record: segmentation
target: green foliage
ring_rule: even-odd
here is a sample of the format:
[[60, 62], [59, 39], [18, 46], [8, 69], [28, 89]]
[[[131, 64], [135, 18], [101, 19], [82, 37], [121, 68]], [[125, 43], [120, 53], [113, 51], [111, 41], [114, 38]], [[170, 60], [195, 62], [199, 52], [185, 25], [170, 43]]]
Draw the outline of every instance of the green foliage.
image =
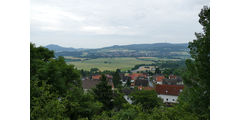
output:
[[31, 85], [31, 95], [30, 93], [31, 101], [30, 105], [31, 113], [31, 119], [44, 120], [59, 120], [67, 119], [76, 120], [84, 118], [85, 119], [90, 119], [95, 114], [100, 112], [102, 105], [101, 103], [96, 101], [93, 95], [86, 93], [85, 95], [81, 86], [80, 72], [71, 65], [67, 65], [64, 60], [63, 57], [59, 57], [56, 59], [53, 58], [53, 52], [49, 51], [49, 50], [42, 47], [37, 47], [36, 48], [34, 44], [30, 44], [31, 48], [31, 77], [30, 81]]
[[155, 91], [151, 90], [140, 90], [142, 91], [137, 91], [131, 94], [132, 99], [131, 97], [132, 101], [133, 99], [133, 104], [138, 104], [142, 105], [142, 106], [144, 110], [148, 110], [158, 106], [161, 106], [163, 103], [162, 99], [157, 97], [157, 93]]
[[190, 59], [186, 61], [187, 70], [183, 76], [184, 82], [186, 86], [182, 94], [179, 98], [180, 103], [179, 105], [185, 110], [194, 114], [197, 114], [200, 119], [210, 119], [210, 8], [205, 6], [201, 11], [199, 15], [200, 19], [199, 18], [199, 22], [203, 27], [203, 33], [195, 33], [197, 39], [192, 42], [189, 43], [190, 52], [191, 56], [194, 60], [190, 60]]
[[90, 71], [92, 73], [98, 73], [99, 71], [99, 69], [97, 68], [91, 68]]
[[[36, 79], [30, 81], [31, 86], [30, 87], [31, 91], [31, 96], [30, 105], [31, 103], [30, 110], [31, 114], [30, 115], [31, 120], [38, 120], [63, 119], [67, 117], [64, 115], [65, 109], [64, 103], [60, 100], [59, 101], [59, 96], [55, 93], [54, 92], [50, 92], [50, 88], [51, 90], [52, 86], [47, 84], [46, 83], [45, 81], [40, 82], [40, 81]], [[41, 86], [38, 85], [41, 84]]]
[[130, 87], [131, 83], [130, 77], [128, 80], [127, 78], [126, 86], [129, 87]]
[[97, 87], [93, 89], [93, 91], [95, 95], [95, 99], [101, 102], [102, 104], [103, 102], [103, 106], [104, 110], [111, 110], [113, 107], [113, 102], [112, 104], [113, 96], [112, 87], [108, 85], [108, 82], [105, 75], [104, 74], [101, 76], [101, 80], [100, 78], [101, 82], [95, 86]]
[[90, 118], [96, 113], [100, 112], [102, 105], [100, 102], [95, 102], [94, 97], [94, 96], [88, 93], [86, 93], [84, 94], [82, 89], [77, 88], [79, 87], [75, 87], [68, 91], [68, 92], [65, 100], [67, 112], [65, 113], [69, 116], [71, 120], [77, 120], [79, 118]]
[[156, 74], [160, 74], [161, 72], [159, 68], [156, 68], [155, 73]]
[[115, 73], [113, 75], [113, 81], [114, 87], [119, 88], [117, 87], [121, 86], [121, 80], [120, 82], [121, 78], [119, 74], [120, 72], [120, 70], [118, 68]]
[[124, 99], [123, 95], [124, 96], [122, 93], [117, 90], [114, 91], [113, 101], [113, 105], [116, 111], [117, 109], [117, 111], [123, 108], [123, 104], [126, 104], [128, 102]]
[[46, 83], [53, 85], [56, 91], [57, 91], [62, 95], [63, 95], [67, 93], [65, 92], [73, 86], [81, 86], [81, 84], [80, 75], [78, 70], [74, 68], [75, 67], [71, 65], [67, 65], [64, 60], [63, 57], [60, 57], [54, 60], [50, 60], [50, 62], [46, 63], [47, 64], [43, 67], [39, 69], [39, 71], [38, 75], [40, 79], [45, 79], [49, 81]]
[[49, 50], [43, 47], [40, 47], [36, 48], [34, 44], [30, 43], [30, 74], [31, 78], [35, 73], [36, 75], [37, 70], [42, 67], [42, 66], [45, 62], [49, 61], [49, 59], [54, 57], [54, 53], [53, 51], [49, 51]]

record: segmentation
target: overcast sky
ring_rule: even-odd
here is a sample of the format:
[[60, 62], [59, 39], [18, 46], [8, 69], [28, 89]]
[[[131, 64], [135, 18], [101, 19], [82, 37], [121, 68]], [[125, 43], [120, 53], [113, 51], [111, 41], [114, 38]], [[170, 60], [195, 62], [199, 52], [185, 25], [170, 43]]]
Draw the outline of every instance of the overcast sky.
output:
[[115, 45], [137, 44], [146, 43], [159, 43], [163, 42], [176, 43], [186, 43], [195, 39], [194, 32], [201, 32], [202, 28], [198, 22], [198, 14], [203, 6], [204, 5], [209, 5], [209, 0], [31, 0], [31, 42], [40, 45], [57, 44], [65, 47], [86, 48], [97, 48]]

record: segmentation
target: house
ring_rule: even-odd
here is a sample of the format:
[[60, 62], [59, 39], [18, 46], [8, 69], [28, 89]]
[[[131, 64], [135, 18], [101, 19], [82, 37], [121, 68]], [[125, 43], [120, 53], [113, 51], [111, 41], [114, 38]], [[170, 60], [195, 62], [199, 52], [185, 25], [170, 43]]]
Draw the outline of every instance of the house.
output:
[[82, 82], [82, 86], [85, 92], [90, 89], [94, 88], [100, 81], [98, 80], [91, 80], [87, 79], [89, 80], [83, 80]]
[[156, 83], [157, 84], [161, 84], [159, 85], [163, 84], [163, 79], [164, 79], [166, 78], [162, 75], [157, 75], [155, 79]]
[[[100, 83], [100, 80], [92, 79], [93, 80], [87, 79], [86, 80], [82, 80], [82, 86], [85, 92], [93, 88], [95, 88], [98, 83]], [[115, 87], [114, 86], [113, 82], [108, 80], [108, 85], [112, 87], [112, 89], [113, 91]]]
[[168, 76], [170, 77], [167, 79], [177, 79], [177, 76], [172, 74]]
[[135, 82], [135, 86], [142, 86], [147, 87], [148, 85], [148, 80], [146, 79], [142, 79], [138, 78]]
[[131, 99], [129, 95], [136, 90], [132, 89], [125, 88], [121, 90], [124, 95], [124, 99], [130, 104], [132, 104], [133, 101]]
[[[131, 78], [128, 76], [123, 76], [120, 81], [122, 82], [122, 86], [124, 86], [127, 82], [128, 80], [131, 81]], [[134, 81], [133, 80], [133, 82], [134, 82]]]
[[112, 75], [106, 74], [106, 78], [110, 81], [112, 81], [113, 77]]
[[93, 75], [92, 78], [92, 80], [100, 80], [101, 76], [102, 75]]
[[132, 82], [130, 88], [134, 88], [135, 84], [136, 83]]
[[182, 91], [184, 88], [184, 86], [182, 85], [156, 85], [156, 88], [155, 89], [158, 95], [158, 97], [162, 98], [164, 103], [177, 103], [177, 99], [179, 95]]
[[139, 77], [147, 77], [147, 75], [142, 73], [134, 73], [127, 75], [132, 78], [131, 79], [131, 80], [135, 80]]
[[163, 79], [163, 84], [168, 85], [183, 85], [183, 82], [182, 78], [178, 77], [174, 78], [176, 79]]
[[142, 73], [134, 73], [130, 74], [127, 76], [131, 78], [131, 88], [134, 88], [136, 86], [134, 85], [141, 86], [139, 85], [144, 84], [145, 87], [145, 82], [147, 81], [142, 82], [141, 80], [143, 80], [147, 79], [147, 75]]

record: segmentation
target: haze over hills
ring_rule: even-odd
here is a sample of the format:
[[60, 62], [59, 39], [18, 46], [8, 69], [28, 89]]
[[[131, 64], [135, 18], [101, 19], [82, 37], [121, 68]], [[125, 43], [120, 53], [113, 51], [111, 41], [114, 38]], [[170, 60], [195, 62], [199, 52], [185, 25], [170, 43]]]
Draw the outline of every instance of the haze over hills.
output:
[[122, 45], [116, 45], [108, 47], [101, 48], [95, 49], [86, 49], [78, 48], [80, 49], [71, 48], [67, 48], [56, 45], [51, 45], [45, 46], [48, 48], [55, 51], [55, 55], [58, 56], [68, 56], [79, 57], [90, 58], [109, 57], [153, 57], [172, 58], [184, 58], [189, 57], [189, 55], [188, 51], [189, 51], [187, 43], [180, 44], [162, 43], [155, 43], [153, 44], [142, 44]]
[[58, 45], [52, 44], [50, 44], [46, 46], [45, 47], [56, 52], [67, 51], [75, 51], [84, 50], [84, 48], [78, 48], [78, 49], [70, 47], [63, 47]]

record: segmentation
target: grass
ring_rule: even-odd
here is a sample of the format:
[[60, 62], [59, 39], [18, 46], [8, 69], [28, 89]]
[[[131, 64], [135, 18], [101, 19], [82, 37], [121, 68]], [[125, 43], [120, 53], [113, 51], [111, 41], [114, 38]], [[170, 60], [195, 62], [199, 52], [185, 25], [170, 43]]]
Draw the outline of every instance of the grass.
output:
[[136, 59], [146, 61], [179, 61], [182, 59], [173, 59], [165, 58], [151, 57], [139, 57]]
[[121, 71], [124, 71], [131, 70], [135, 65], [140, 64], [150, 64], [154, 62], [150, 61], [140, 60], [133, 57], [120, 57], [116, 58], [100, 58], [87, 60], [81, 61], [66, 62], [69, 64], [72, 64], [76, 66], [79, 69], [90, 70], [92, 68], [97, 68], [101, 70], [102, 71], [106, 70], [115, 71], [117, 69], [121, 69]]

